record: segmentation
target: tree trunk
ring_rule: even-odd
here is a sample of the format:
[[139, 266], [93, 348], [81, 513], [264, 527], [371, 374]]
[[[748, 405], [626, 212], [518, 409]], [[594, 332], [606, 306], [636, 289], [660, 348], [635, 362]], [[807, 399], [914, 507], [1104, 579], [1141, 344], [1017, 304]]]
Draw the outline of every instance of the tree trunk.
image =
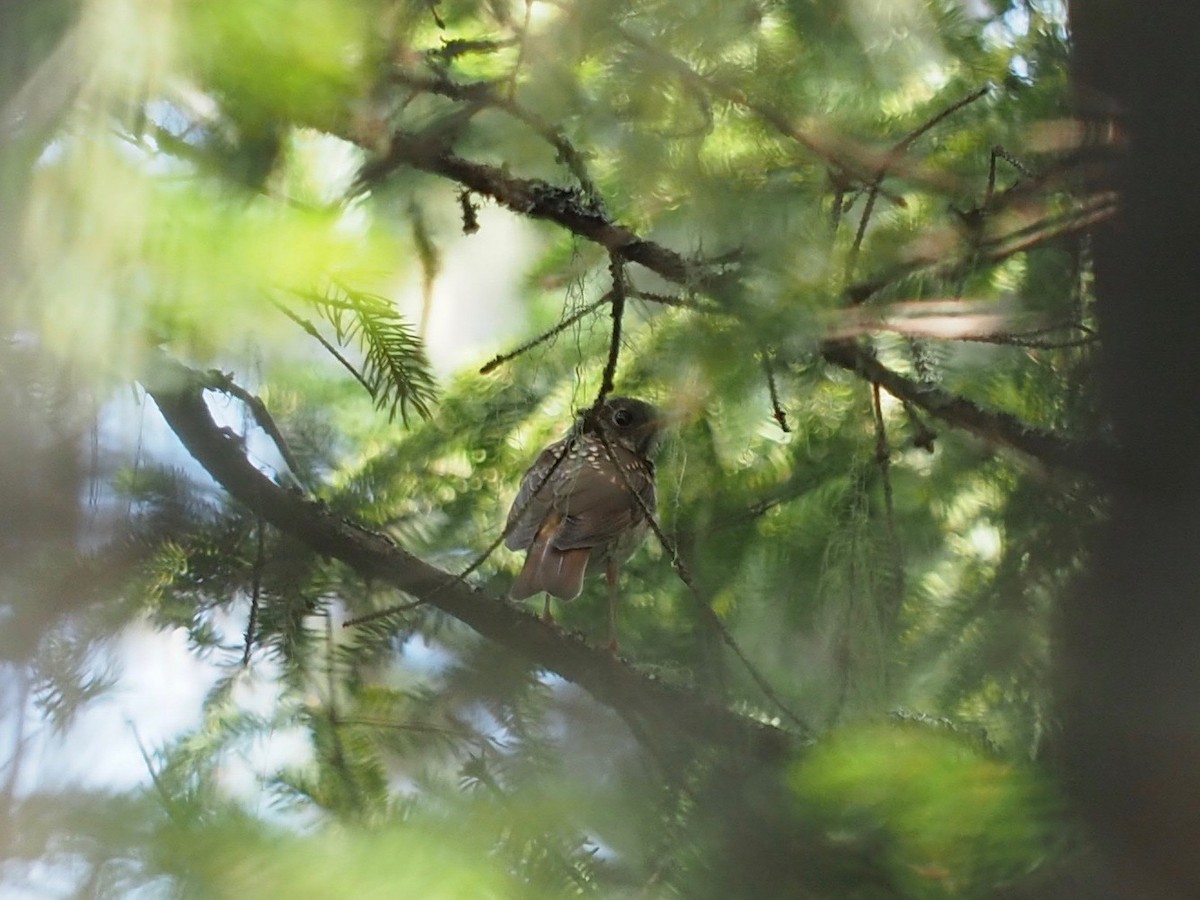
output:
[[1104, 337], [1102, 384], [1110, 419], [1122, 449], [1109, 523], [1095, 551], [1093, 569], [1067, 601], [1059, 626], [1058, 693], [1064, 728], [1064, 757], [1068, 784], [1112, 865], [1124, 896], [1200, 898], [1200, 574], [1200, 359], [1196, 358], [1200, 327], [1197, 178], [1200, 144], [1196, 57], [1200, 49], [1200, 14], [1192, 3], [1161, 0], [1089, 0], [1072, 4], [1075, 88], [1082, 113], [1094, 121], [1114, 116], [1118, 122], [1116, 184], [1121, 196], [1121, 215], [1095, 237], [1096, 285]]

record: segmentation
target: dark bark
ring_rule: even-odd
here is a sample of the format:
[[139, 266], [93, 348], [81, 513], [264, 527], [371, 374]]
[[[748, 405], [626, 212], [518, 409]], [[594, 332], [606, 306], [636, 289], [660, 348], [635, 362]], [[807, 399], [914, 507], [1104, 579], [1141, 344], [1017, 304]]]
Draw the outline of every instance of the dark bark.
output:
[[1200, 49], [1200, 14], [1192, 3], [1163, 0], [1082, 0], [1071, 7], [1075, 41], [1074, 78], [1082, 114], [1098, 120], [1115, 115], [1123, 146], [1114, 170], [1121, 201], [1118, 219], [1098, 232], [1095, 243], [1096, 285], [1104, 342], [1102, 370], [1104, 400], [1122, 450], [1112, 496], [1111, 519], [1096, 549], [1093, 569], [1066, 603], [1058, 632], [1059, 663], [1057, 689], [1064, 728], [1062, 759], [1070, 788], [1121, 882], [1114, 893], [1135, 897], [1200, 897], [1200, 600], [1200, 472], [1195, 449], [1200, 441], [1200, 369], [1196, 346], [1200, 331], [1197, 163], [1200, 158], [1197, 54]]
[[1074, 440], [1058, 434], [1029, 426], [1015, 416], [999, 411], [987, 410], [970, 400], [932, 385], [925, 385], [889, 369], [862, 347], [851, 342], [837, 341], [822, 345], [822, 356], [828, 362], [858, 374], [868, 381], [878, 384], [897, 398], [920, 408], [934, 417], [994, 444], [1019, 451], [1051, 467], [1068, 469], [1105, 479], [1113, 477], [1116, 470], [1114, 447], [1099, 439]]

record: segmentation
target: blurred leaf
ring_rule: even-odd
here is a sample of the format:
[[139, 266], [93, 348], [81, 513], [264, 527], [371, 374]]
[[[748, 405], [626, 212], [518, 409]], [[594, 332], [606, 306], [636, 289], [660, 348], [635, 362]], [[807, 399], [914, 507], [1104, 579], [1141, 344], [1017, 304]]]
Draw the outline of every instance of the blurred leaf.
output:
[[894, 875], [912, 897], [981, 896], [1043, 864], [1052, 848], [1047, 816], [1056, 804], [1050, 791], [1033, 773], [984, 753], [982, 747], [963, 738], [916, 725], [864, 727], [832, 734], [791, 772], [792, 787], [807, 812], [819, 816], [832, 840], [855, 842], [883, 855]]

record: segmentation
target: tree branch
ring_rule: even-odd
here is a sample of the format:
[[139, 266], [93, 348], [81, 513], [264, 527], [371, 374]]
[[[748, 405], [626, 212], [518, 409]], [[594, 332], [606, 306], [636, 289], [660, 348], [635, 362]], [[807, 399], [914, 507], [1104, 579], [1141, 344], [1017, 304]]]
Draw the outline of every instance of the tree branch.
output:
[[373, 183], [395, 167], [405, 165], [447, 178], [479, 194], [487, 196], [518, 213], [554, 222], [570, 231], [655, 272], [668, 280], [712, 293], [720, 293], [720, 279], [673, 250], [643, 239], [630, 228], [610, 220], [596, 204], [579, 190], [559, 187], [542, 180], [514, 177], [498, 167], [470, 161], [456, 155], [441, 141], [425, 135], [398, 131], [393, 134], [389, 153], [365, 166], [360, 174], [359, 183]]
[[681, 742], [713, 745], [759, 762], [779, 762], [800, 746], [793, 735], [737, 714], [691, 690], [666, 684], [638, 671], [603, 649], [595, 648], [499, 598], [483, 592], [409, 554], [387, 538], [336, 515], [322, 504], [275, 484], [247, 460], [238, 438], [216, 424], [204, 401], [205, 376], [160, 353], [155, 355], [143, 384], [167, 422], [190, 453], [231, 496], [260, 514], [263, 521], [298, 539], [322, 555], [340, 560], [364, 577], [381, 581], [458, 619], [472, 629], [587, 690], [596, 700]]
[[1116, 450], [1112, 445], [1097, 439], [1074, 441], [1052, 432], [1031, 427], [1009, 413], [984, 409], [968, 399], [911, 379], [885, 366], [858, 344], [846, 341], [830, 341], [822, 345], [821, 355], [827, 362], [855, 373], [867, 380], [878, 384], [898, 399], [920, 408], [951, 425], [962, 428], [993, 443], [1020, 451], [1050, 466], [1075, 470], [1103, 479], [1111, 479], [1116, 471]]

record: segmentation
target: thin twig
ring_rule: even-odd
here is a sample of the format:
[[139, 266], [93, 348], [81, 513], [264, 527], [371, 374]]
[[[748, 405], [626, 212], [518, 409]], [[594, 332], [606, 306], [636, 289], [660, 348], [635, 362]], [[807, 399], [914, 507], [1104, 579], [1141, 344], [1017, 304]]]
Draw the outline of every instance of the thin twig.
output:
[[510, 101], [514, 99], [518, 75], [525, 58], [527, 46], [529, 28], [531, 16], [531, 11], [533, 0], [525, 0], [525, 10], [524, 19], [518, 43], [518, 54], [512, 70], [508, 76], [507, 96]]
[[1003, 159], [1010, 162], [1018, 171], [1031, 179], [1035, 177], [1028, 169], [1005, 150], [1002, 146], [997, 144], [992, 147], [989, 157], [988, 175], [984, 198], [981, 204], [974, 208], [959, 214], [966, 229], [970, 252], [965, 255], [966, 263], [961, 268], [955, 289], [955, 294], [962, 295], [969, 273], [976, 267], [984, 235], [984, 227], [993, 210], [997, 169], [997, 159]]
[[845, 187], [836, 187], [831, 205], [830, 218], [831, 216], [831, 229], [835, 236], [838, 229], [844, 212], [846, 208], [846, 197], [847, 191]]
[[160, 772], [155, 767], [152, 759], [141, 738], [136, 725], [133, 721], [129, 719], [128, 724], [133, 734], [134, 740], [152, 783], [161, 800], [169, 818], [176, 819], [178, 815], [177, 805], [174, 799], [170, 794], [162, 781]]
[[261, 399], [233, 381], [231, 377], [217, 370], [212, 370], [209, 374], [209, 388], [236, 398], [244, 403], [255, 421], [272, 440], [289, 470], [299, 479], [300, 469], [281, 432]]
[[891, 147], [884, 157], [869, 184], [867, 198], [848, 257], [846, 272], [847, 281], [851, 275], [859, 254], [867, 226], [872, 214], [884, 178], [895, 163], [918, 138], [954, 113], [984, 96], [990, 89], [990, 85], [985, 85], [941, 111], [920, 125]]
[[29, 698], [32, 687], [30, 671], [27, 667], [19, 666], [14, 669], [15, 684], [14, 689], [15, 696], [11, 707], [17, 714], [13, 729], [12, 751], [8, 761], [9, 772], [0, 795], [9, 805], [13, 802], [17, 786], [21, 776], [22, 765], [26, 758], [24, 751], [30, 736], [25, 733], [29, 723]]
[[663, 548], [669, 556], [673, 567], [699, 609], [721, 636], [723, 641], [735, 654], [768, 700], [806, 735], [813, 733], [810, 726], [786, 705], [767, 681], [751, 663], [724, 624], [708, 604], [704, 603], [690, 573], [674, 545], [661, 528], [654, 513], [631, 483], [628, 475], [606, 435], [600, 430], [597, 434], [609, 458], [619, 473], [629, 494], [633, 497], [650, 528]]
[[360, 787], [354, 778], [347, 761], [345, 751], [340, 732], [341, 723], [337, 713], [336, 700], [336, 684], [334, 660], [335, 643], [331, 615], [326, 609], [325, 620], [326, 654], [326, 674], [328, 698], [327, 707], [331, 736], [331, 741], [333, 756], [332, 763], [334, 768], [340, 775], [350, 793], [355, 805], [361, 808], [362, 800]]
[[256, 531], [257, 541], [255, 561], [252, 572], [252, 582], [251, 603], [246, 631], [242, 663], [243, 667], [248, 666], [251, 658], [252, 649], [256, 631], [261, 597], [262, 574], [265, 563], [264, 536], [265, 527], [260, 514], [256, 521]]
[[[554, 327], [524, 343], [511, 351], [495, 356], [480, 368], [480, 374], [489, 374], [494, 370], [555, 337], [568, 328], [613, 300], [613, 292], [610, 291], [597, 300], [579, 310], [563, 320]], [[635, 289], [625, 283], [625, 295], [660, 305], [711, 314], [720, 314], [724, 312], [715, 306], [702, 304], [683, 298]]]
[[772, 410], [772, 417], [784, 433], [790, 433], [791, 430], [787, 420], [786, 414], [780, 403], [771, 354], [766, 349], [761, 352], [762, 363], [767, 382]]
[[892, 558], [894, 583], [894, 593], [886, 613], [886, 618], [889, 624], [894, 622], [904, 595], [904, 583], [905, 579], [903, 553], [896, 527], [893, 488], [890, 476], [890, 450], [881, 402], [881, 389], [878, 382], [872, 382], [872, 393], [875, 431], [876, 435], [876, 462], [880, 470], [885, 510], [885, 521]]
[[1047, 350], [1076, 348], [1100, 342], [1099, 334], [1085, 334], [1079, 337], [1056, 340], [1044, 339], [1039, 339], [1013, 334], [1002, 334], [966, 335], [957, 335], [949, 339], [955, 341], [983, 343], [1022, 348]]
[[610, 256], [610, 272], [612, 280], [612, 288], [610, 293], [612, 326], [608, 357], [603, 371], [601, 385], [592, 412], [598, 412], [606, 397], [612, 392], [619, 355], [626, 298], [626, 282], [624, 268], [624, 262], [619, 253], [613, 252]]
[[393, 606], [389, 608], [346, 619], [342, 624], [343, 628], [360, 625], [419, 607], [427, 603], [426, 598], [417, 600]]
[[1002, 146], [998, 144], [992, 147], [989, 162], [989, 175], [987, 189], [985, 196], [984, 208], [990, 208], [994, 193], [996, 173], [996, 159], [1003, 159], [1015, 168], [1020, 173], [1026, 177], [1032, 179], [1038, 177], [1020, 161]]
[[993, 147], [992, 151], [989, 157], [988, 177], [986, 187], [984, 200], [981, 209], [987, 210], [990, 207], [994, 194], [997, 170], [996, 163], [997, 158], [996, 147]]
[[[360, 384], [372, 396], [373, 391], [371, 386], [348, 359], [342, 355], [338, 349], [325, 338], [311, 322], [297, 315], [275, 299], [268, 298], [270, 302], [286, 316], [322, 345], [324, 349], [348, 371], [349, 371]], [[329, 305], [337, 305], [335, 302]]]
[[356, 717], [343, 717], [339, 720], [342, 725], [403, 731], [417, 733], [437, 734], [473, 743], [483, 748], [495, 747], [496, 742], [493, 738], [458, 729], [424, 723], [404, 722], [394, 722], [354, 716]]
[[846, 279], [848, 280], [853, 273], [865, 235], [866, 228], [873, 213], [874, 206], [879, 192], [879, 184], [882, 179], [883, 175], [882, 169], [876, 180], [869, 186], [867, 197], [847, 259], [846, 268]]
[[446, 24], [438, 12], [436, 7], [440, 4], [440, 0], [426, 0], [427, 7], [437, 27], [444, 30], [446, 28]]
[[998, 262], [1052, 239], [1082, 230], [1111, 218], [1117, 213], [1116, 196], [1107, 193], [1091, 197], [1082, 202], [1080, 208], [1049, 216], [983, 242], [977, 254], [960, 255], [950, 259], [916, 259], [898, 266], [875, 279], [857, 282], [846, 289], [847, 298], [852, 305], [862, 304], [884, 289], [904, 279], [918, 275], [952, 276], [971, 264]]
[[627, 294], [638, 299], [669, 307], [689, 310], [709, 314], [718, 314], [731, 315], [728, 312], [712, 304], [705, 304], [686, 298], [628, 288]]
[[489, 374], [500, 366], [516, 358], [538, 346], [550, 340], [607, 303], [611, 302], [612, 294], [607, 292], [604, 296], [564, 319], [553, 328], [526, 342], [509, 352], [497, 355], [480, 368], [480, 374]]
[[428, 226], [422, 208], [414, 201], [409, 204], [408, 210], [414, 247], [421, 270], [421, 311], [418, 321], [417, 334], [423, 343], [427, 340], [429, 322], [432, 312], [434, 286], [441, 267], [441, 255]]
[[954, 113], [985, 96], [991, 89], [990, 84], [986, 84], [969, 94], [939, 112], [905, 136], [892, 149], [892, 155], [901, 155], [917, 139]]

